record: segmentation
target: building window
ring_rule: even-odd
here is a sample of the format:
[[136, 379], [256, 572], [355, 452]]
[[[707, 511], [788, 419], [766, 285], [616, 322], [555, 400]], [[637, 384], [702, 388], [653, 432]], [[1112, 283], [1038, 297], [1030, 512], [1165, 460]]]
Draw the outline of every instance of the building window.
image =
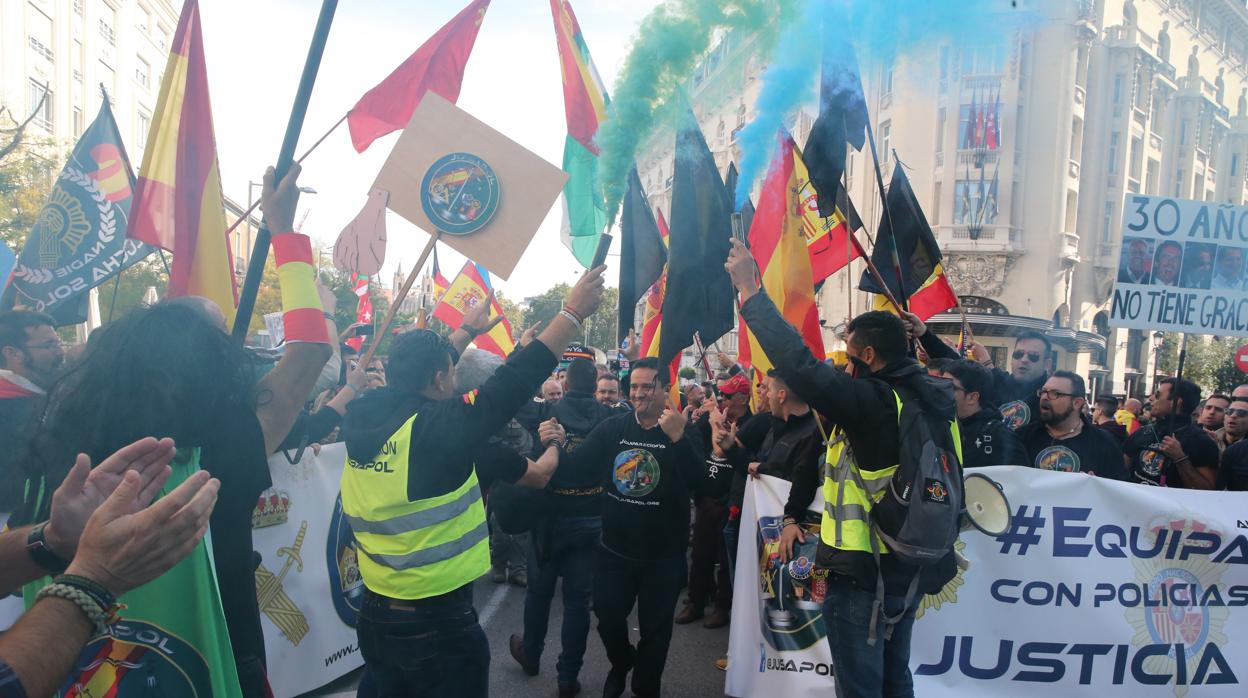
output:
[[883, 95], [890, 95], [893, 93], [894, 79], [894, 65], [890, 64], [883, 70], [882, 91]]
[[151, 22], [151, 13], [149, 9], [139, 4], [137, 11], [136, 27], [145, 35], [150, 34]]
[[982, 180], [960, 180], [955, 182], [954, 203], [954, 218], [953, 223], [957, 225], [968, 225], [975, 224], [980, 225], [995, 224], [999, 213], [999, 207], [990, 182]]
[[1186, 145], [1187, 141], [1188, 128], [1189, 124], [1188, 119], [1182, 119], [1180, 122], [1179, 145]]
[[145, 148], [147, 141], [151, 126], [151, 115], [140, 111], [138, 114], [137, 127], [137, 139], [141, 146]]
[[46, 85], [35, 80], [31, 79], [28, 84], [28, 106], [27, 113], [35, 113], [34, 123], [46, 131], [52, 131], [54, 109], [53, 108], [53, 94]]
[[76, 139], [81, 136], [84, 130], [84, 121], [82, 109], [78, 107], [74, 107], [72, 111], [73, 134]]
[[935, 151], [938, 155], [943, 153], [943, 138], [945, 130], [946, 120], [946, 108], [942, 107], [938, 109], [938, 114], [935, 141]]
[[1133, 136], [1131, 140], [1130, 163], [1129, 176], [1138, 182], [1141, 176], [1143, 156], [1143, 147], [1142, 138]]
[[1230, 177], [1237, 177], [1239, 170], [1239, 154], [1232, 154], [1230, 164]]
[[50, 62], [54, 60], [54, 55], [51, 49], [33, 36], [28, 37], [29, 46], [32, 52]]
[[1120, 73], [1115, 75], [1113, 87], [1113, 101], [1114, 105], [1118, 105], [1122, 103], [1123, 91], [1125, 78], [1123, 74]]
[[1177, 172], [1173, 196], [1177, 198], [1181, 197], [1182, 189], [1186, 174], [1184, 169], [1180, 168]]
[[1107, 168], [1107, 172], [1112, 175], [1117, 173], [1117, 165], [1119, 145], [1119, 134], [1115, 132], [1110, 134], [1108, 159]]
[[932, 213], [931, 220], [933, 224], [940, 225], [941, 202], [942, 196], [942, 181], [936, 180], [933, 186], [933, 198], [931, 207]]
[[1074, 233], [1076, 229], [1077, 219], [1078, 193], [1074, 190], [1068, 190], [1066, 197], [1065, 224], [1064, 232], [1069, 233]]
[[[103, 17], [99, 19], [98, 27], [100, 35], [110, 46], [116, 46], [116, 34], [111, 22]], [[115, 16], [115, 11], [113, 13]]]
[[111, 66], [100, 60], [97, 65], [100, 82], [104, 85], [105, 89], [110, 94], [110, 103], [117, 90], [116, 86], [115, 73]]
[[1163, 99], [1159, 92], [1154, 92], [1150, 120], [1150, 129], [1152, 133], [1157, 134], [1161, 133], [1164, 106], [1163, 105]]
[[966, 47], [962, 48], [962, 76], [983, 75], [997, 75], [1004, 72], [1005, 47], [1001, 45], [989, 45], [991, 46]]
[[1071, 138], [1069, 158], [1072, 162], [1081, 162], [1082, 143], [1083, 133], [1083, 120], [1076, 116], [1072, 121]]
[[169, 31], [164, 25], [159, 25], [155, 36], [155, 40], [158, 46], [162, 50], [167, 50], [169, 38]]
[[1149, 159], [1146, 169], [1145, 193], [1151, 196], [1158, 194], [1158, 180], [1159, 162], [1153, 159]]
[[891, 121], [886, 121], [881, 123], [879, 128], [880, 140], [880, 148], [879, 157], [881, 163], [887, 162], [891, 155]]
[[1107, 244], [1112, 242], [1113, 236], [1112, 222], [1114, 210], [1114, 204], [1111, 202], [1105, 202], [1104, 218], [1102, 236], [1102, 242]]
[[148, 89], [150, 85], [150, 65], [141, 57], [137, 59], [135, 74], [135, 82]]

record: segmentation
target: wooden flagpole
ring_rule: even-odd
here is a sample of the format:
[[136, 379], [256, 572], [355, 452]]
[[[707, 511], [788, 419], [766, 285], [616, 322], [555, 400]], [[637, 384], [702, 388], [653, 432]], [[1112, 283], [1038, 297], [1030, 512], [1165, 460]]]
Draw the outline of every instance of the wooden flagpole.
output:
[[398, 309], [409, 292], [411, 287], [422, 271], [426, 261], [435, 248], [436, 243], [440, 237], [441, 230], [432, 235], [399, 291], [393, 299], [380, 326], [374, 333], [374, 339], [361, 361], [361, 365], [367, 368], [381, 342], [389, 331]]

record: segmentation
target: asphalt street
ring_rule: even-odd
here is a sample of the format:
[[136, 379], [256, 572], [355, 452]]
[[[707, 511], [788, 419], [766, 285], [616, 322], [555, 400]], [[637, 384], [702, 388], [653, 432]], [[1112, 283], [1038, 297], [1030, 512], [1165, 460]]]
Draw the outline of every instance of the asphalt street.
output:
[[[557, 695], [555, 665], [559, 649], [558, 632], [562, 615], [560, 592], [556, 590], [546, 648], [541, 659], [541, 673], [536, 677], [527, 677], [507, 652], [509, 635], [522, 632], [524, 589], [508, 585], [497, 585], [484, 578], [475, 583], [475, 604], [491, 647], [490, 690], [491, 698], [549, 698]], [[699, 622], [675, 628], [663, 680], [663, 695], [675, 698], [723, 697], [724, 673], [715, 668], [714, 661], [727, 653], [728, 627], [714, 630], [704, 629]], [[600, 695], [609, 666], [594, 622], [590, 632], [584, 666], [581, 672], [582, 696], [595, 698]], [[320, 698], [354, 698], [359, 675], [358, 671], [321, 690], [305, 695]], [[636, 619], [634, 611], [632, 639], [637, 640]]]

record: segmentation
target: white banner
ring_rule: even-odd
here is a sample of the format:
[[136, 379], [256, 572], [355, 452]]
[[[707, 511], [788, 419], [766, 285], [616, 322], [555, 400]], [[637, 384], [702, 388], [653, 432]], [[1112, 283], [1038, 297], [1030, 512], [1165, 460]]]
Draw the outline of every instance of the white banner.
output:
[[1248, 336], [1248, 207], [1169, 198], [1129, 195], [1123, 210], [1123, 239], [1110, 317], [1112, 326], [1218, 335]]
[[[1243, 494], [1156, 488], [1080, 475], [1005, 466], [978, 470], [1002, 483], [1014, 513], [1013, 528], [996, 540], [970, 530], [957, 545], [971, 563], [939, 595], [926, 597], [914, 629], [911, 657], [916, 696], [1087, 696], [1244, 696], [1248, 666], [1248, 517], [1248, 499]], [[765, 478], [751, 483], [747, 492], [738, 567], [727, 692], [740, 698], [826, 695], [830, 684], [821, 665], [829, 660], [818, 611], [800, 601], [820, 594], [817, 574], [808, 574], [800, 558], [777, 573], [774, 557], [757, 566], [757, 540], [772, 540], [773, 519], [780, 516], [788, 484]], [[755, 510], [763, 515], [749, 536]], [[763, 569], [774, 588], [759, 583]], [[806, 588], [795, 596], [788, 591], [794, 586]]]
[[363, 591], [350, 530], [343, 518], [338, 493], [346, 456], [343, 443], [324, 446], [318, 456], [308, 447], [295, 465], [289, 462], [296, 452], [278, 453], [269, 460], [274, 487], [263, 494], [253, 516], [254, 544], [263, 561], [257, 572], [257, 593], [265, 636], [268, 674], [275, 698], [289, 698], [323, 686], [362, 665], [355, 629], [356, 614]]

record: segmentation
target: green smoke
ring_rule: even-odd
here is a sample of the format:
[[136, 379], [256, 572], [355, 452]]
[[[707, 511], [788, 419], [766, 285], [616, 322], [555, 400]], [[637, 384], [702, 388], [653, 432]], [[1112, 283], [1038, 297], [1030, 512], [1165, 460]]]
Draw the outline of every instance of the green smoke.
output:
[[639, 142], [650, 132], [656, 121], [656, 112], [673, 97], [709, 48], [718, 31], [739, 28], [752, 31], [775, 25], [768, 20], [798, 0], [666, 0], [643, 20], [614, 91], [606, 122], [600, 128], [595, 139], [602, 152], [599, 163], [609, 219], [613, 221], [625, 191], [627, 175], [632, 165]]

